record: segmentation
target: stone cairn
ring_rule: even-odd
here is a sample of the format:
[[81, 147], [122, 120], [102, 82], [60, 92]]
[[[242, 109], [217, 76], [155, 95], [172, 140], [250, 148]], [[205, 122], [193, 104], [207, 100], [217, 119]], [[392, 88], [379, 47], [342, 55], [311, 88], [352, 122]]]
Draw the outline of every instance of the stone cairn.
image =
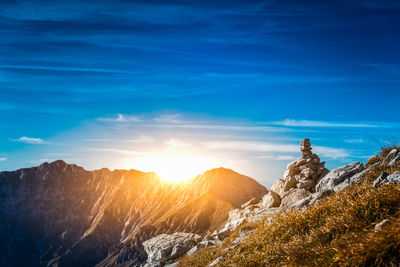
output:
[[288, 164], [287, 169], [284, 175], [285, 182], [284, 187], [284, 191], [288, 191], [293, 188], [305, 189], [311, 191], [309, 192], [314, 192], [315, 186], [321, 178], [325, 176], [329, 171], [329, 170], [324, 167], [325, 162], [320, 162], [318, 155], [312, 153], [312, 149], [310, 139], [305, 139], [300, 142], [301, 146], [302, 157]]

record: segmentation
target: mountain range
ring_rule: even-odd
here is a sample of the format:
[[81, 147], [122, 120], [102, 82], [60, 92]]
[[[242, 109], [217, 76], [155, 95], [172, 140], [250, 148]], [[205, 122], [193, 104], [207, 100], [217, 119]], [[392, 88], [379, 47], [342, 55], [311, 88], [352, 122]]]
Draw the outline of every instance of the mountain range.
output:
[[175, 232], [188, 232], [203, 235], [222, 227], [231, 210], [254, 198], [259, 200], [269, 191], [251, 178], [225, 168], [212, 169], [184, 183], [169, 183], [162, 180], [155, 173], [132, 170], [113, 170], [104, 169], [88, 171], [81, 167], [60, 160], [50, 163], [45, 163], [37, 167], [21, 169], [9, 172], [0, 172], [0, 266], [84, 266], [139, 265], [146, 261], [147, 256], [142, 244], [146, 240], [161, 234], [171, 234]]

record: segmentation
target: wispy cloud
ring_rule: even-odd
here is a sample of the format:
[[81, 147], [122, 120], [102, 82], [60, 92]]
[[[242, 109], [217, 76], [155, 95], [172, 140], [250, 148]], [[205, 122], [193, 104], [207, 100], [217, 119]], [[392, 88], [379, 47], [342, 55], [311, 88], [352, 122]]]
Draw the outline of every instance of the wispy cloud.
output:
[[299, 151], [299, 145], [284, 144], [272, 143], [263, 142], [243, 141], [220, 141], [218, 142], [207, 142], [203, 143], [203, 146], [208, 149], [212, 149], [225, 150], [227, 149], [232, 150], [245, 150], [249, 151], [268, 152], [290, 152], [294, 153]]
[[[175, 125], [169, 124], [171, 125], [154, 125], [154, 127], [158, 127], [162, 128], [169, 127], [177, 128], [198, 129], [221, 130], [242, 131], [252, 131], [273, 132], [283, 132], [300, 131], [304, 131], [306, 130], [299, 130], [285, 129], [277, 127], [260, 126], [242, 125], [229, 125], [207, 124], [173, 124]], [[308, 133], [310, 131], [308, 130], [307, 130]]]
[[140, 122], [142, 121], [142, 117], [141, 116], [133, 115], [126, 115], [118, 113], [116, 116], [117, 117], [109, 117], [101, 118], [97, 119], [100, 121], [113, 122]]
[[184, 123], [186, 121], [183, 121], [180, 115], [181, 114], [164, 114], [154, 118], [155, 123], [156, 122], [171, 123], [176, 124], [180, 123]]
[[281, 155], [277, 157], [276, 160], [280, 160], [284, 161], [289, 160], [295, 160], [296, 158], [295, 156], [291, 156], [285, 155], [287, 156], [283, 155]]
[[[205, 148], [209, 149], [226, 150], [240, 150], [252, 152], [274, 152], [293, 153], [300, 154], [299, 145], [286, 144], [280, 143], [257, 142], [247, 141], [222, 141], [218, 142], [206, 142], [202, 144]], [[314, 146], [314, 149], [317, 154], [323, 157], [334, 159], [351, 157], [351, 155], [346, 149], [329, 147], [319, 146]], [[276, 157], [283, 160], [292, 159], [292, 156], [280, 156]]]
[[315, 153], [322, 157], [330, 158], [332, 159], [347, 158], [352, 157], [348, 150], [340, 148], [336, 148], [320, 146], [314, 146], [313, 148]]
[[345, 139], [344, 142], [349, 143], [363, 143], [367, 142], [363, 139], [359, 138], [360, 139]]
[[272, 122], [269, 124], [281, 126], [296, 127], [352, 127], [367, 128], [378, 127], [380, 126], [374, 124], [354, 123], [333, 122], [327, 121], [319, 121], [303, 120], [299, 120], [285, 119], [284, 121]]
[[6, 161], [8, 159], [4, 157], [1, 157], [0, 159], [0, 163], [2, 161]]
[[11, 141], [20, 142], [28, 144], [48, 144], [49, 142], [41, 138], [38, 138], [30, 137], [23, 136], [17, 139], [10, 139]]
[[[203, 121], [199, 120], [195, 121], [186, 119], [183, 115], [178, 113], [170, 114], [167, 113], [156, 116], [140, 115], [127, 115], [119, 113], [114, 116], [110, 117], [97, 118], [98, 121], [113, 122], [134, 122], [135, 127], [139, 125], [148, 127], [161, 128], [178, 128], [198, 130], [205, 129], [211, 130], [232, 131], [252, 131], [275, 132], [287, 132], [294, 131], [299, 132], [304, 131], [308, 132], [313, 131], [308, 129], [284, 129], [273, 123], [269, 126], [263, 126], [255, 124], [225, 124], [211, 123], [208, 121]], [[88, 138], [84, 141], [93, 141], [103, 142], [112, 141], [112, 140], [105, 138]]]

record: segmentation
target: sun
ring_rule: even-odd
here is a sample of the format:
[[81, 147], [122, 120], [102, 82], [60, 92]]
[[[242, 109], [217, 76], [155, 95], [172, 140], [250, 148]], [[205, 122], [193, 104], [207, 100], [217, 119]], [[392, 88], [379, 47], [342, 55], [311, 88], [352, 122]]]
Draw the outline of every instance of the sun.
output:
[[186, 181], [207, 170], [216, 167], [216, 161], [211, 157], [195, 155], [188, 153], [177, 153], [165, 152], [163, 153], [151, 154], [139, 157], [134, 159], [131, 166], [133, 165], [135, 169], [146, 171], [153, 171], [159, 175], [162, 180], [173, 183], [178, 183]]

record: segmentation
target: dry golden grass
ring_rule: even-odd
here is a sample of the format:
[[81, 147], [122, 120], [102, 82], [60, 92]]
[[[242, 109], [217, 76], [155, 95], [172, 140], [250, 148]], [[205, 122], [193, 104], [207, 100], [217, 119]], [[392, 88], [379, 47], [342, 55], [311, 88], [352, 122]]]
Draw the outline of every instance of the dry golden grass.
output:
[[[376, 188], [372, 187], [372, 181], [378, 177], [382, 171], [393, 172], [400, 168], [389, 168], [379, 165], [365, 175], [362, 184], [354, 185], [325, 199], [314, 206], [304, 211], [289, 212], [280, 216], [273, 222], [267, 225], [258, 224], [257, 228], [246, 241], [231, 251], [224, 252], [221, 247], [213, 247], [201, 250], [192, 257], [185, 257], [180, 262], [180, 266], [205, 266], [221, 255], [226, 256], [217, 266], [369, 266], [400, 266], [400, 185], [387, 185]], [[387, 218], [391, 220], [391, 224], [379, 232], [374, 232], [374, 225]], [[388, 153], [387, 150], [382, 151], [381, 157]]]

